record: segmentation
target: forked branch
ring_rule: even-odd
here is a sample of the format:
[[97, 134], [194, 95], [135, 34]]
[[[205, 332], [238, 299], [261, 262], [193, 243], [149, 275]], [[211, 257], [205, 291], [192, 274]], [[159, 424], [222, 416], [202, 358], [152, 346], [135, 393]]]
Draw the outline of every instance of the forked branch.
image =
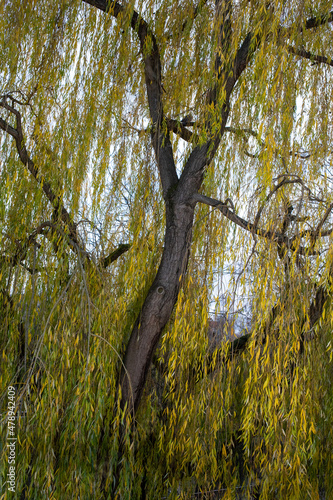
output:
[[256, 235], [275, 242], [279, 245], [285, 246], [287, 248], [294, 251], [298, 254], [303, 255], [318, 255], [318, 251], [313, 250], [313, 248], [307, 248], [298, 244], [299, 238], [289, 238], [284, 233], [277, 231], [266, 230], [259, 228], [257, 224], [247, 221], [238, 215], [231, 209], [228, 207], [229, 203], [223, 202], [201, 194], [195, 194], [194, 198], [196, 202], [203, 203], [218, 209], [222, 214], [232, 222], [254, 235]]

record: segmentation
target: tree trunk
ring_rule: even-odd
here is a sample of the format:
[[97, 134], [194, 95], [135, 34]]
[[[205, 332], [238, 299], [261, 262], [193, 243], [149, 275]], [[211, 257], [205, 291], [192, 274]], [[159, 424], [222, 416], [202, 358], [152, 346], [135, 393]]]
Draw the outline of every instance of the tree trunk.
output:
[[126, 351], [124, 361], [124, 366], [121, 376], [122, 404], [124, 408], [126, 401], [129, 408], [136, 411], [140, 400], [153, 354], [160, 338], [163, 330], [170, 317], [177, 299], [182, 280], [186, 273], [191, 244], [195, 202], [188, 202], [179, 199], [177, 188], [174, 196], [170, 197], [166, 203], [166, 225], [163, 254], [157, 274], [134, 326]]

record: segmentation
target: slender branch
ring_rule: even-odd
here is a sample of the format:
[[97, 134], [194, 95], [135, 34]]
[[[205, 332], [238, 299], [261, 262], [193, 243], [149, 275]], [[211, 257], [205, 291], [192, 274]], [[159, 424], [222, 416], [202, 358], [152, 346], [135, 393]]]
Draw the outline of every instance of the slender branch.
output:
[[[287, 48], [288, 52], [292, 54], [309, 60], [315, 63], [321, 64], [326, 64], [333, 67], [333, 60], [325, 56], [312, 54], [310, 51], [308, 51], [303, 47], [298, 48], [288, 44]], [[303, 26], [298, 26], [298, 31], [300, 34], [304, 32], [304, 30], [316, 28], [329, 23], [333, 22], [333, 10], [327, 15], [323, 15], [314, 17], [307, 19]], [[294, 33], [295, 25], [287, 28], [280, 26], [278, 33], [279, 34], [278, 41], [279, 45], [285, 45], [285, 41]]]
[[[308, 316], [309, 323], [306, 329], [307, 324], [306, 317], [302, 324], [302, 332], [300, 338], [300, 353], [302, 354], [304, 351], [304, 345], [306, 338], [306, 334], [313, 329], [319, 319], [322, 317], [325, 305], [331, 294], [324, 285], [321, 285], [317, 288], [315, 296], [309, 307]], [[330, 272], [330, 277], [332, 277], [332, 272]]]
[[318, 252], [304, 247], [297, 244], [296, 238], [289, 238], [281, 232], [260, 229], [254, 224], [247, 221], [238, 215], [228, 207], [228, 204], [201, 194], [195, 194], [193, 199], [197, 202], [203, 203], [216, 208], [227, 218], [243, 229], [247, 230], [252, 234], [268, 239], [295, 251], [299, 254], [304, 255], [318, 255]]
[[225, 83], [226, 101], [222, 114], [222, 117], [220, 129], [214, 140], [214, 147], [211, 148], [210, 154], [207, 158], [206, 166], [208, 165], [214, 156], [219, 144], [224, 131], [229, 113], [229, 99], [235, 85], [247, 66], [252, 56], [255, 52], [260, 44], [261, 40], [258, 34], [254, 36], [250, 31], [247, 35], [237, 52], [232, 65], [232, 70]]
[[[3, 257], [9, 259], [12, 265], [22, 264], [22, 262], [25, 258], [28, 250], [31, 245], [36, 244], [39, 246], [36, 241], [37, 234], [45, 234], [44, 230], [49, 227], [52, 223], [47, 221], [42, 223], [26, 238], [25, 242], [17, 241], [19, 240], [13, 239], [18, 249], [14, 256], [10, 257]], [[13, 240], [12, 236], [5, 234], [6, 237]]]
[[49, 182], [40, 174], [38, 169], [29, 155], [25, 145], [20, 112], [12, 106], [9, 105], [7, 101], [8, 98], [12, 99], [11, 96], [2, 96], [0, 103], [0, 107], [5, 109], [15, 116], [16, 120], [16, 128], [11, 127], [4, 119], [0, 118], [0, 128], [11, 135], [15, 139], [17, 151], [22, 164], [26, 167], [41, 187], [44, 193], [55, 209], [60, 215], [62, 220], [68, 227], [72, 238], [78, 245], [78, 240], [76, 226], [73, 222], [72, 218], [61, 202], [59, 196], [56, 196]]
[[333, 66], [333, 59], [330, 59], [324, 56], [316, 55], [312, 54], [311, 52], [307, 51], [303, 48], [296, 48], [292, 46], [288, 46], [288, 50], [291, 54], [305, 58], [315, 63], [321, 63]]
[[107, 256], [101, 259], [101, 263], [102, 267], [106, 268], [117, 259], [131, 248], [131, 244], [120, 244], [118, 248], [112, 252]]

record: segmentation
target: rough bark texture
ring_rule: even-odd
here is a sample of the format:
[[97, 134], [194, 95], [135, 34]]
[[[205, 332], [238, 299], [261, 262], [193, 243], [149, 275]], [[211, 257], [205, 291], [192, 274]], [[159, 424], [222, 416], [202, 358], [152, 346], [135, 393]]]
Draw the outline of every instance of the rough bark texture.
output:
[[136, 409], [140, 399], [154, 351], [163, 330], [170, 317], [177, 298], [182, 279], [186, 270], [190, 249], [194, 210], [194, 204], [175, 204], [171, 201], [167, 206], [166, 213], [167, 225], [165, 233], [165, 242], [163, 256], [155, 279], [151, 287], [139, 316], [136, 322], [127, 347], [124, 362], [127, 372], [122, 374], [122, 397], [124, 402], [133, 400], [134, 409]]

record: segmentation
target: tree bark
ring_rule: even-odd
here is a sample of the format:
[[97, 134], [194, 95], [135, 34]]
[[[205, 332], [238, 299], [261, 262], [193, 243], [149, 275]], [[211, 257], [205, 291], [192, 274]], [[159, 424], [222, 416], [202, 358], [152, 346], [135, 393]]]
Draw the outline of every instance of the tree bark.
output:
[[123, 368], [121, 377], [122, 403], [123, 407], [126, 402], [136, 411], [144, 386], [147, 374], [154, 352], [163, 330], [171, 315], [177, 299], [182, 280], [186, 272], [191, 245], [195, 203], [178, 201], [177, 196], [171, 198], [166, 204], [166, 225], [163, 256], [157, 274], [134, 326], [125, 354], [124, 363], [126, 370]]

